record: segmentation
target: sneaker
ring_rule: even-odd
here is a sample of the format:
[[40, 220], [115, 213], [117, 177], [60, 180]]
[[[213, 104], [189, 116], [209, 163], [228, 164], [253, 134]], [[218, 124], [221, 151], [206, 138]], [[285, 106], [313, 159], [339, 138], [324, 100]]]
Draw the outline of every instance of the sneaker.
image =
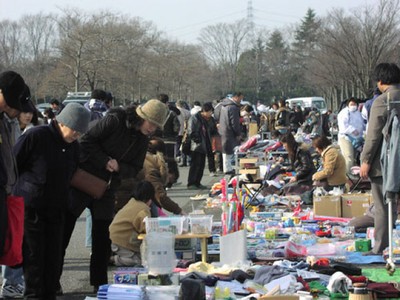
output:
[[2, 297], [7, 298], [22, 298], [24, 295], [24, 285], [21, 284], [13, 285], [5, 283], [4, 282], [1, 288], [1, 293]]
[[209, 176], [212, 177], [216, 177], [216, 176], [215, 172], [210, 172]]
[[208, 187], [201, 184], [200, 184], [196, 187], [199, 189], [210, 189]]
[[188, 185], [187, 188], [189, 190], [196, 190], [199, 188], [195, 185]]
[[197, 201], [202, 200], [206, 200], [208, 198], [208, 194], [198, 194], [189, 198], [192, 200]]

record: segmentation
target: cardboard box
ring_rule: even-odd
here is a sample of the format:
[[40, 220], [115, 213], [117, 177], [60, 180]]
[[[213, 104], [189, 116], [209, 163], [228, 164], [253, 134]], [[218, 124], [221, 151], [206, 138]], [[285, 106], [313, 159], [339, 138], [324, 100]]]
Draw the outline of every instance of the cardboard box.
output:
[[249, 122], [248, 133], [248, 137], [251, 137], [257, 134], [258, 132], [258, 126], [256, 122], [251, 122], [250, 124]]
[[349, 218], [361, 216], [365, 214], [368, 209], [369, 206], [371, 201], [371, 194], [367, 193], [362, 193], [364, 194], [345, 194], [341, 195], [342, 215], [342, 217], [347, 218]]
[[239, 163], [241, 168], [249, 167], [249, 166], [253, 168], [257, 167], [258, 159], [259, 158], [255, 157], [253, 158], [241, 158], [239, 161]]
[[315, 197], [314, 195], [313, 202], [313, 209], [314, 215], [325, 216], [339, 217], [342, 215], [341, 204], [341, 197], [339, 196], [334, 196], [328, 195], [330, 196], [321, 196]]

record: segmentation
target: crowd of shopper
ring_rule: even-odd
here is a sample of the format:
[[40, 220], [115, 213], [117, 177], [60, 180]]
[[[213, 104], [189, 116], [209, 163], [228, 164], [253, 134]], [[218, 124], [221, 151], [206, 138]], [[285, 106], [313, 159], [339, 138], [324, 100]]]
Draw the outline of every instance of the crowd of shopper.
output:
[[[196, 190], [209, 188], [201, 183], [207, 163], [211, 177], [218, 172], [227, 175], [234, 175], [234, 156], [240, 144], [249, 139], [250, 123], [256, 123], [260, 133], [269, 133], [275, 141], [265, 149], [265, 155], [282, 147], [287, 154], [284, 170], [287, 174], [282, 192], [300, 194], [320, 185], [328, 191], [337, 188], [344, 189], [352, 166], [361, 165], [360, 177], [371, 180], [374, 202], [375, 246], [369, 254], [381, 254], [388, 244], [388, 207], [384, 198], [386, 187], [379, 157], [383, 139], [382, 130], [388, 118], [387, 99], [395, 101], [395, 107], [400, 108], [396, 101], [400, 96], [400, 71], [396, 64], [382, 63], [375, 68], [374, 74], [378, 89], [366, 108], [362, 111], [357, 100], [351, 97], [335, 119], [331, 111], [324, 114], [316, 108], [288, 107], [284, 99], [267, 107], [242, 104], [244, 96], [240, 91], [213, 102], [197, 103], [191, 107], [181, 100], [174, 105], [166, 94], [161, 94], [143, 104], [124, 107], [110, 107], [108, 92], [99, 89], [93, 90], [90, 100], [84, 105], [72, 103], [64, 106], [55, 99], [46, 119], [41, 117], [30, 99], [29, 87], [18, 73], [7, 71], [0, 74], [0, 258], [6, 254], [7, 225], [10, 221], [7, 212], [12, 204], [10, 196], [22, 196], [25, 202], [23, 241], [21, 263], [3, 268], [2, 295], [23, 295], [28, 298], [53, 299], [62, 292], [60, 281], [65, 253], [78, 218], [86, 208], [90, 213], [91, 229], [88, 233], [91, 241], [90, 283], [95, 291], [108, 282], [107, 269], [110, 261], [119, 266], [141, 265], [138, 235], [144, 232], [143, 218], [163, 214], [163, 209], [173, 214], [186, 214], [184, 210], [168, 196], [168, 190], [179, 178], [177, 163], [182, 167], [189, 166], [186, 188]], [[76, 187], [71, 186], [71, 179], [78, 168], [108, 183], [108, 187], [99, 199]], [[300, 132], [312, 137], [311, 146], [296, 138]], [[321, 165], [316, 167], [311, 148], [321, 157]], [[337, 127], [338, 132], [337, 143], [332, 135]]]

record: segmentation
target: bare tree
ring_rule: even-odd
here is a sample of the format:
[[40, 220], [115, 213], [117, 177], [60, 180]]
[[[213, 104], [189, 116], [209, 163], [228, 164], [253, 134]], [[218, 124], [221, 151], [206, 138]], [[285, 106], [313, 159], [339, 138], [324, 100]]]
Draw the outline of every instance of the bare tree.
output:
[[7, 20], [0, 22], [0, 65], [4, 68], [10, 68], [18, 64], [21, 60], [21, 28], [17, 22], [14, 22]]
[[[319, 41], [320, 53], [315, 57], [316, 61], [314, 65], [317, 69], [316, 75], [324, 82], [324, 78], [331, 77], [327, 83], [332, 86], [332, 79], [336, 77], [335, 84], [340, 90], [339, 94], [345, 96], [350, 94], [355, 96], [366, 97], [371, 89], [372, 85], [371, 78], [371, 73], [373, 69], [379, 62], [386, 61], [392, 61], [397, 50], [400, 40], [398, 33], [399, 21], [398, 16], [399, 0], [391, 0], [387, 1], [381, 0], [379, 4], [371, 7], [367, 6], [360, 10], [354, 10], [352, 14], [348, 15], [342, 10], [333, 10], [323, 21], [323, 32]], [[327, 74], [328, 71], [332, 75]]]
[[223, 23], [206, 27], [201, 31], [199, 39], [201, 45], [202, 45], [204, 53], [207, 58], [216, 68], [220, 68], [223, 72], [227, 91], [235, 91], [237, 78], [239, 61], [240, 55], [250, 47], [246, 42], [246, 38], [248, 34], [248, 28], [245, 20], [240, 20], [230, 24]]

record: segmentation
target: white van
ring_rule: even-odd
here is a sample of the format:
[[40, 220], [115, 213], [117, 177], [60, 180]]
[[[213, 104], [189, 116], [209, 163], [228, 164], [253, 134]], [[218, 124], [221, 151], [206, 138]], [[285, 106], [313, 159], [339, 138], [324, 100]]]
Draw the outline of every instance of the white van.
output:
[[304, 111], [304, 108], [310, 108], [315, 107], [323, 114], [327, 112], [327, 106], [326, 101], [324, 98], [320, 97], [300, 97], [296, 98], [291, 98], [286, 100], [286, 103], [288, 103], [290, 108], [300, 105]]

